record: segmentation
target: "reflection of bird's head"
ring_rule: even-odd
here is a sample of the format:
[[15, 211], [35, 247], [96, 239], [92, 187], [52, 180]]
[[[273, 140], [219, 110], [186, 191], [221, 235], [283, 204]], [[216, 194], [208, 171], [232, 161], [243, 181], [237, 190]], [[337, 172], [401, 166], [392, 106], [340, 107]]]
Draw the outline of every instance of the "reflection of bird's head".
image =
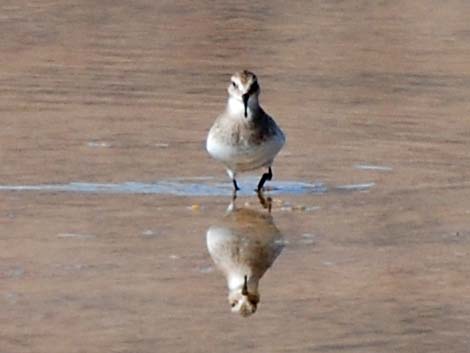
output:
[[229, 293], [229, 303], [231, 306], [231, 312], [238, 313], [244, 317], [247, 317], [251, 315], [256, 312], [259, 299], [259, 294], [253, 294], [249, 293], [245, 295], [240, 290]]

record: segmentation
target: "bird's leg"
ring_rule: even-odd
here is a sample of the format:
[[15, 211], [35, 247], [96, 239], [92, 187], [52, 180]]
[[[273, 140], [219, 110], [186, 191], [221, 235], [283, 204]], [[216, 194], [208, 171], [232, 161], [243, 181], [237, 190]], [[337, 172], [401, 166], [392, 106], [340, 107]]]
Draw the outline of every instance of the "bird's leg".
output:
[[238, 186], [236, 179], [236, 172], [231, 170], [227, 168], [227, 173], [232, 180], [233, 185], [234, 189], [234, 191], [235, 195], [237, 191], [241, 189]]
[[268, 173], [264, 173], [261, 178], [259, 182], [257, 187], [257, 191], [259, 192], [261, 191], [263, 187], [265, 182], [271, 180], [273, 175], [272, 172], [271, 167], [268, 168]]
[[234, 177], [233, 180], [232, 178], [234, 188], [232, 192], [232, 203], [234, 203], [237, 197], [237, 191], [240, 190]]
[[240, 190], [240, 188], [238, 186], [237, 182], [235, 178], [232, 179], [232, 180], [234, 188], [234, 193], [237, 193], [235, 192]]

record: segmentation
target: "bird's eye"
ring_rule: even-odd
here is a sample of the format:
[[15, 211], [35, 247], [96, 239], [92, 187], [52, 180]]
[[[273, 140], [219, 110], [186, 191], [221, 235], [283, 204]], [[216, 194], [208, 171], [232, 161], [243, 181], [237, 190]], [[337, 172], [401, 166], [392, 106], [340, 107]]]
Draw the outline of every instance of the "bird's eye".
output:
[[231, 307], [233, 308], [234, 307], [238, 304], [238, 302], [236, 299], [235, 301], [231, 303]]
[[232, 86], [235, 88], [237, 88], [237, 84], [236, 83], [232, 81]]

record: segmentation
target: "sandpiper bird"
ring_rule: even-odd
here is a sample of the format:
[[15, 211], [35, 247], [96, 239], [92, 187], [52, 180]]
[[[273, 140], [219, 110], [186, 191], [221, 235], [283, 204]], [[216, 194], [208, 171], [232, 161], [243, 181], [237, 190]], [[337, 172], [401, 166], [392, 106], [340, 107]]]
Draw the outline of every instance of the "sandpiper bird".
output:
[[229, 206], [228, 213], [216, 224], [211, 226], [207, 231], [206, 239], [208, 250], [217, 268], [221, 270], [225, 276], [229, 292], [228, 299], [232, 311], [246, 317], [256, 312], [260, 300], [259, 283], [264, 274], [272, 265], [283, 249], [284, 245], [283, 235], [274, 223], [272, 216], [268, 213], [245, 208], [236, 208], [233, 203]]
[[266, 181], [272, 179], [272, 164], [275, 157], [285, 143], [285, 138], [284, 134], [274, 121], [262, 108], [259, 104], [258, 99], [260, 92], [260, 88], [255, 74], [245, 70], [234, 74], [228, 87], [229, 98], [225, 111], [218, 117], [209, 132], [206, 143], [207, 150], [212, 157], [225, 165], [228, 174], [232, 180], [235, 192], [239, 189], [236, 179], [237, 173], [256, 169], [264, 167], [268, 168], [268, 172], [263, 174], [257, 186], [257, 192], [261, 191]]

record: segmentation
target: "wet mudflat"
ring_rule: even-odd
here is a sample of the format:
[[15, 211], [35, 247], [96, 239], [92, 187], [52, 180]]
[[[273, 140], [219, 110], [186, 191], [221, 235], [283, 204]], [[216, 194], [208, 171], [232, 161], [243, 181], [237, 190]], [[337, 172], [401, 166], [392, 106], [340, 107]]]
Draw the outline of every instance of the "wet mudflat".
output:
[[[218, 352], [250, 350], [260, 352], [468, 352], [470, 317], [470, 158], [470, 37], [467, 2], [299, 2], [286, 8], [285, 2], [209, 3], [139, 1], [104, 3], [88, 1], [6, 1], [0, 7], [0, 112], [0, 352]], [[261, 102], [285, 131], [289, 142], [274, 164], [271, 218], [282, 237], [282, 250], [260, 281], [260, 302], [254, 315], [246, 319], [230, 312], [227, 286], [208, 249], [206, 231], [223, 220], [230, 201], [230, 185], [220, 165], [210, 160], [203, 148], [206, 132], [225, 102], [225, 87], [231, 72], [247, 67], [257, 73], [262, 89]], [[236, 207], [268, 215], [253, 192], [256, 176], [241, 178], [242, 193], [236, 201]]]

